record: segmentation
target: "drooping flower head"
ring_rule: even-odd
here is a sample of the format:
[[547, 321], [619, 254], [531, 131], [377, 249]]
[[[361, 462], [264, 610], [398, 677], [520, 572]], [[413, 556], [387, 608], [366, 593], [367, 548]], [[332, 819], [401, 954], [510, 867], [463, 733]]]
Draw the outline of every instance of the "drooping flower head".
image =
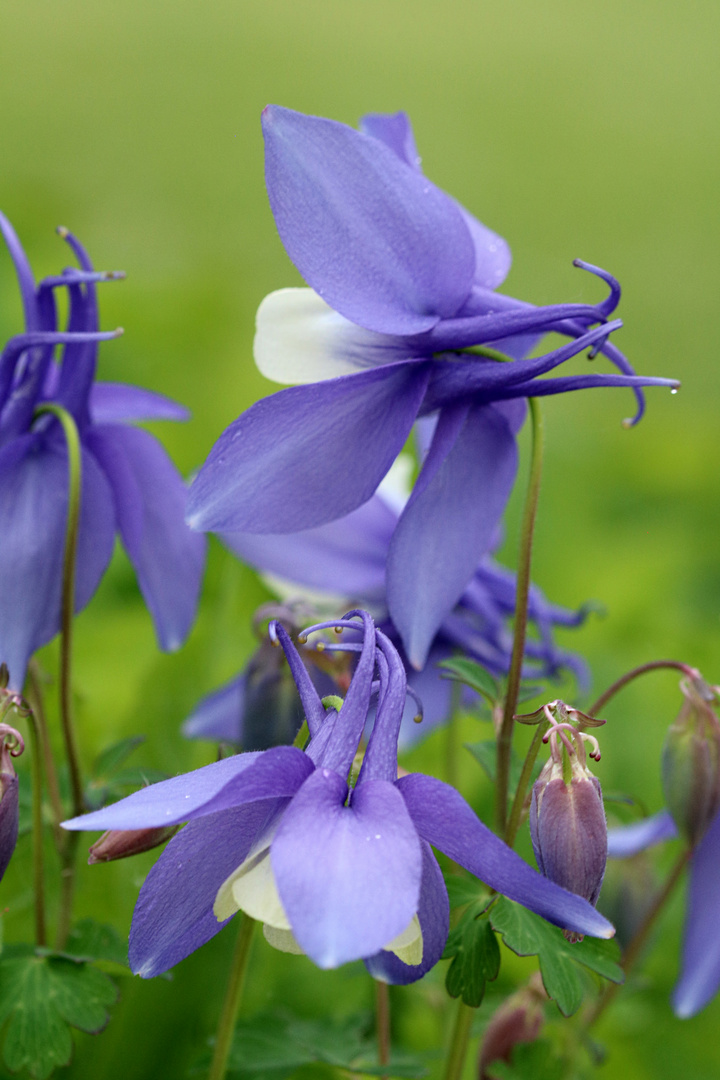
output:
[[[625, 358], [607, 340], [620, 321], [608, 322], [621, 296], [617, 281], [600, 269], [579, 263], [609, 284], [609, 298], [595, 305], [565, 303], [540, 309], [494, 292], [511, 265], [507, 244], [422, 175], [407, 116], [367, 116], [359, 132], [337, 122], [271, 106], [263, 114], [268, 194], [277, 226], [288, 253], [311, 288], [273, 292], [259, 308], [255, 355], [262, 373], [281, 382], [302, 383], [255, 404], [222, 434], [194, 483], [187, 518], [195, 528], [223, 532], [286, 533], [313, 528], [354, 511], [371, 497], [403, 446], [417, 417], [438, 414], [433, 440], [415, 488], [395, 528], [387, 562], [387, 605], [411, 663], [422, 668], [438, 627], [460, 599], [490, 543], [514, 481], [517, 465], [516, 435], [525, 417], [525, 398], [596, 386], [634, 387], [642, 413], [641, 385], [677, 385], [669, 380], [635, 376]], [[585, 349], [605, 351], [620, 372], [549, 379], [538, 378]], [[551, 329], [569, 335], [570, 343], [543, 356], [523, 359], [543, 334]], [[478, 355], [471, 350], [490, 343], [503, 354]]]
[[[248, 751], [263, 750], [277, 745], [292, 744], [304, 720], [303, 706], [289, 666], [282, 651], [273, 646], [266, 630], [268, 619], [280, 620], [295, 642], [301, 628], [300, 616], [307, 623], [309, 605], [298, 602], [282, 604], [265, 603], [255, 613], [252, 621], [260, 642], [241, 672], [199, 701], [182, 726], [183, 734], [189, 738], [211, 739], [230, 744]], [[347, 688], [350, 676], [348, 658], [340, 659], [341, 654], [326, 654], [313, 648], [301, 648], [300, 654], [307, 667], [314, 686], [322, 698]]]
[[[98, 329], [97, 283], [124, 275], [97, 273], [83, 247], [66, 229], [59, 230], [80, 265], [35, 283], [28, 260], [9, 221], [0, 213], [0, 230], [13, 260], [22, 300], [26, 328], [7, 342], [0, 356], [0, 517], [4, 523], [0, 543], [0, 660], [8, 664], [11, 686], [21, 690], [29, 657], [59, 631], [62, 568], [68, 510], [68, 454], [58, 419], [36, 413], [37, 407], [52, 401], [71, 414], [80, 433], [82, 479], [76, 577], [75, 610], [81, 610], [91, 598], [109, 562], [117, 531], [135, 568], [142, 593], [151, 612], [161, 648], [178, 648], [193, 622], [204, 561], [204, 542], [184, 525], [186, 486], [160, 444], [149, 433], [128, 425], [125, 421], [187, 418], [186, 410], [160, 395], [133, 386], [95, 381], [98, 342], [116, 337], [119, 331], [103, 332]], [[67, 328], [59, 331], [55, 292], [65, 288], [69, 298]], [[63, 346], [59, 364], [53, 358], [57, 346]]]
[[656, 844], [673, 839], [680, 833], [691, 845], [689, 864], [690, 875], [682, 951], [681, 973], [672, 995], [672, 1007], [680, 1018], [689, 1018], [704, 1008], [720, 989], [720, 933], [718, 929], [718, 911], [720, 904], [720, 813], [717, 809], [717, 705], [720, 700], [720, 687], [709, 685], [696, 669], [688, 669], [688, 676], [679, 685], [684, 698], [680, 714], [670, 730], [664, 756], [664, 785], [669, 808], [630, 826], [610, 830], [608, 834], [608, 855], [615, 858], [628, 858]]
[[[262, 921], [271, 944], [290, 951], [303, 951], [321, 967], [332, 967], [362, 957], [374, 976], [393, 982], [411, 982], [423, 975], [440, 958], [448, 932], [448, 900], [443, 878], [430, 846], [436, 846], [489, 884], [562, 926], [607, 937], [612, 926], [586, 902], [536, 873], [481, 823], [459, 794], [443, 782], [417, 773], [397, 779], [397, 738], [405, 700], [406, 676], [398, 653], [366, 612], [352, 611], [330, 626], [361, 633], [361, 641], [338, 644], [359, 654], [354, 675], [341, 709], [326, 711], [295, 648], [281, 624], [276, 629], [302, 698], [311, 739], [305, 750], [286, 746], [228, 758], [191, 773], [147, 787], [110, 807], [65, 823], [71, 829], [139, 829], [189, 822], [169, 844], [144, 883], [136, 906], [130, 937], [130, 964], [135, 972], [148, 977], [166, 970], [212, 937], [238, 909]], [[356, 783], [347, 785], [371, 704], [376, 699], [376, 718]]]
[[[376, 621], [397, 647], [401, 639], [389, 617], [386, 593], [386, 565], [393, 533], [410, 492], [405, 481], [409, 459], [402, 454], [371, 499], [346, 517], [300, 533], [278, 534], [227, 533], [220, 536], [228, 548], [267, 576], [268, 586], [289, 599], [306, 589], [313, 601], [329, 613], [353, 603], [371, 610]], [[513, 644], [508, 620], [515, 614], [516, 576], [486, 554], [455, 608], [447, 615], [434, 637], [424, 670], [418, 672], [407, 663], [409, 687], [423, 700], [423, 724], [414, 723], [416, 707], [409, 701], [401, 725], [400, 748], [408, 746], [448, 719], [451, 707], [451, 683], [442, 677], [436, 665], [460, 649], [498, 677], [508, 674]], [[582, 658], [559, 649], [553, 637], [554, 626], [580, 626], [588, 608], [572, 611], [551, 603], [534, 584], [529, 593], [528, 616], [538, 635], [526, 641], [525, 678], [553, 678], [570, 669], [582, 684], [588, 675]], [[200, 701], [182, 728], [187, 736], [233, 742], [248, 749], [260, 748], [244, 743], [247, 674], [243, 673]]]

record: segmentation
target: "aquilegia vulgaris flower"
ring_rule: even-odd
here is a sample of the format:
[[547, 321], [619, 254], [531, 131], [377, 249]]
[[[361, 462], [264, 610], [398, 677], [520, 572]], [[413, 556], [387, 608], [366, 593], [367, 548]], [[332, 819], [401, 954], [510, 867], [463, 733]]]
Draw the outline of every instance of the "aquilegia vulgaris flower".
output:
[[[621, 296], [617, 282], [601, 269], [578, 263], [607, 282], [611, 294], [599, 304], [565, 304], [536, 308], [495, 292], [510, 268], [508, 245], [423, 176], [405, 114], [365, 117], [360, 133], [340, 123], [271, 106], [263, 114], [268, 195], [279, 232], [289, 255], [311, 288], [282, 290], [267, 297], [259, 307], [255, 353], [261, 372], [283, 383], [301, 383], [258, 402], [229, 427], [215, 445], [191, 489], [188, 521], [199, 530], [281, 533], [311, 528], [348, 514], [370, 498], [402, 448], [417, 417], [439, 412], [433, 441], [417, 483], [395, 529], [387, 564], [387, 599], [391, 616], [413, 665], [422, 668], [435, 632], [464, 592], [490, 542], [511, 490], [517, 467], [516, 435], [525, 418], [525, 398], [597, 386], [629, 386], [636, 390], [642, 412], [641, 385], [676, 386], [671, 380], [635, 376], [625, 358], [606, 339], [621, 323], [609, 320]], [[585, 348], [605, 351], [621, 372], [538, 379]], [[542, 334], [552, 329], [571, 336], [572, 342], [543, 356], [523, 360]], [[506, 359], [472, 352], [491, 341]]]
[[[684, 700], [679, 720], [688, 719], [688, 713], [696, 713], [700, 722], [710, 727], [705, 754], [695, 755], [695, 769], [690, 761], [685, 784], [687, 801], [694, 806], [694, 817], [688, 829], [688, 806], [678, 805], [673, 797], [678, 795], [677, 789], [665, 793], [677, 820], [666, 810], [628, 827], [611, 829], [608, 834], [608, 854], [617, 859], [630, 857], [651, 846], [676, 837], [680, 828], [692, 845], [689, 867], [690, 874], [680, 976], [672, 995], [673, 1010], [682, 1018], [691, 1017], [704, 1008], [720, 989], [720, 932], [718, 918], [720, 907], [720, 814], [717, 810], [717, 798], [714, 793], [708, 798], [708, 766], [712, 761], [713, 773], [711, 786], [717, 788], [720, 783], [717, 752], [719, 722], [714, 710], [720, 697], [720, 688], [708, 686], [696, 671], [693, 677], [680, 682]], [[695, 747], [687, 746], [691, 756]], [[696, 819], [704, 811], [704, 820]]]
[[[59, 420], [47, 414], [36, 415], [37, 407], [51, 401], [63, 407], [76, 420], [82, 447], [82, 477], [75, 602], [76, 611], [88, 604], [109, 562], [117, 530], [133, 564], [162, 648], [178, 648], [194, 619], [204, 561], [204, 541], [184, 524], [186, 493], [184, 482], [158, 441], [148, 433], [124, 422], [147, 419], [186, 419], [187, 411], [162, 396], [129, 385], [95, 382], [98, 343], [118, 334], [99, 331], [96, 283], [119, 275], [96, 273], [82, 245], [65, 230], [60, 230], [80, 265], [35, 284], [29, 262], [9, 221], [0, 213], [0, 230], [13, 260], [23, 303], [25, 330], [7, 341], [0, 358], [0, 660], [8, 665], [11, 687], [21, 690], [29, 657], [59, 631], [63, 556], [68, 508], [68, 453]], [[67, 289], [69, 302], [67, 330], [57, 330], [56, 289]], [[63, 345], [60, 365], [53, 360], [56, 345]]]
[[[300, 533], [280, 534], [225, 533], [221, 538], [232, 551], [259, 570], [269, 573], [269, 584], [292, 600], [295, 587], [307, 588], [320, 604], [326, 595], [328, 609], [340, 610], [343, 600], [371, 610], [375, 620], [397, 646], [400, 641], [388, 614], [385, 590], [386, 563], [394, 529], [408, 495], [403, 480], [408, 459], [402, 454], [371, 499], [346, 517]], [[497, 676], [508, 674], [513, 643], [507, 620], [515, 613], [516, 577], [487, 554], [481, 562], [456, 607], [445, 617], [432, 643], [424, 669], [418, 672], [408, 665], [408, 684], [423, 702], [423, 724], [413, 723], [417, 708], [410, 699], [400, 728], [399, 745], [404, 749], [450, 717], [452, 684], [441, 676], [436, 665], [459, 649]], [[585, 618], [587, 608], [574, 612], [550, 603], [536, 586], [530, 586], [527, 613], [539, 636], [527, 639], [523, 673], [526, 678], [554, 678], [565, 668], [574, 672], [582, 683], [587, 676], [582, 658], [560, 650], [553, 639], [553, 626], [578, 626]], [[254, 736], [242, 719], [251, 700], [246, 691], [254, 666], [200, 701], [182, 727], [186, 736], [228, 741], [253, 750], [244, 738]]]
[[[112, 806], [65, 823], [71, 829], [135, 829], [189, 822], [167, 846], [143, 885], [133, 917], [129, 953], [132, 970], [146, 977], [159, 974], [202, 945], [239, 909], [264, 922], [267, 940], [286, 951], [302, 951], [325, 969], [362, 957], [373, 975], [390, 982], [412, 982], [432, 967], [441, 955], [448, 932], [448, 896], [431, 844], [495, 888], [558, 924], [580, 932], [610, 937], [613, 927], [584, 900], [540, 876], [483, 825], [461, 796], [442, 781], [416, 773], [397, 779], [397, 737], [406, 696], [406, 673], [396, 650], [366, 612], [354, 611], [328, 625], [362, 633], [362, 640], [336, 645], [359, 653], [354, 675], [341, 709], [326, 712], [290, 639], [280, 624], [275, 627], [301, 693], [311, 738], [305, 751], [286, 746], [228, 758], [190, 773], [145, 788]], [[350, 789], [347, 782], [375, 693], [378, 697], [375, 721], [356, 783]]]

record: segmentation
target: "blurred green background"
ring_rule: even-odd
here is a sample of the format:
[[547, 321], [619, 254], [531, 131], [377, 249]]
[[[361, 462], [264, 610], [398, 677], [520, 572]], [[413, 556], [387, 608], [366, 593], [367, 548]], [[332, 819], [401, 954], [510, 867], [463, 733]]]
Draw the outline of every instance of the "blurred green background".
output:
[[[255, 308], [267, 291], [300, 281], [276, 234], [264, 191], [259, 112], [268, 101], [354, 123], [365, 111], [409, 111], [426, 173], [511, 242], [515, 263], [503, 291], [537, 303], [597, 300], [605, 290], [571, 266], [574, 256], [608, 267], [624, 285], [618, 341], [639, 372], [681, 377], [682, 392], [649, 391], [646, 420], [629, 432], [620, 423], [633, 409], [629, 391], [596, 391], [545, 400], [548, 447], [533, 576], [552, 599], [573, 606], [592, 596], [606, 604], [608, 614], [562, 640], [589, 656], [597, 691], [628, 668], [652, 658], [673, 657], [698, 665], [712, 681], [720, 681], [720, 564], [717, 557], [720, 462], [717, 414], [720, 391], [714, 336], [718, 298], [718, 5], [707, 0], [566, 0], [486, 2], [482, 0], [135, 0], [4, 0], [0, 19], [1, 207], [14, 223], [39, 277], [69, 261], [53, 227], [62, 222], [78, 234], [100, 268], [127, 270], [127, 282], [101, 287], [102, 326], [125, 326], [125, 337], [102, 348], [101, 376], [154, 387], [192, 407], [192, 422], [155, 428], [184, 472], [196, 469], [227, 422], [271, 388], [254, 369], [251, 352]], [[159, 656], [128, 562], [119, 553], [92, 606], [78, 621], [75, 677], [85, 759], [125, 734], [147, 733], [138, 761], [171, 772], [203, 764], [213, 751], [181, 742], [177, 727], [199, 696], [236, 671], [253, 646], [247, 615], [267, 595], [254, 576], [213, 545], [200, 619], [187, 647], [174, 657]], [[68, 1077], [180, 1077], [215, 1023], [233, 929], [177, 968], [174, 982], [125, 980], [118, 1014], [100, 1039], [81, 1038]], [[653, 984], [638, 987], [601, 1027], [612, 1053], [599, 1075], [638, 1080], [692, 1075], [699, 1080], [718, 1076], [720, 1002], [683, 1024], [673, 1018], [667, 999], [676, 974], [681, 908], [680, 897], [661, 928], [663, 949], [651, 962]], [[673, 675], [658, 673], [609, 706], [599, 775], [607, 789], [636, 791], [652, 811], [661, 805], [657, 753], [679, 703]], [[278, 956], [261, 943], [254, 954], [246, 1014], [279, 1000], [303, 1014], [321, 1016], [343, 994], [348, 1011], [370, 1005], [370, 988], [359, 967], [319, 974], [307, 961]], [[84, 872], [78, 910], [107, 919], [126, 933], [138, 885], [153, 859]], [[410, 1047], [434, 1046], [444, 1036], [440, 972], [415, 988], [393, 993], [399, 1033]], [[8, 939], [29, 933], [27, 840], [0, 889]], [[0, 331], [4, 339], [20, 327], [20, 306], [8, 257], [0, 259]], [[463, 781], [480, 808], [488, 803], [487, 788], [468, 757]], [[514, 565], [520, 500], [515, 497], [508, 518], [504, 560]], [[433, 771], [435, 741], [414, 762]], [[43, 661], [52, 672], [55, 649], [48, 648]]]

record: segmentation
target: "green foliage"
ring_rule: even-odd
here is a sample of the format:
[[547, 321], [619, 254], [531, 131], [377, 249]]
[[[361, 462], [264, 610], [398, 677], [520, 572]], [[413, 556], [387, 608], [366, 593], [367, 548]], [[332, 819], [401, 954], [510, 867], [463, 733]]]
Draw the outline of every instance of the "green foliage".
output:
[[450, 932], [442, 958], [452, 960], [446, 975], [446, 988], [449, 995], [454, 998], [461, 997], [464, 1003], [472, 1007], [478, 1007], [483, 999], [486, 983], [497, 978], [500, 965], [500, 952], [497, 940], [486, 914], [488, 906], [492, 901], [491, 893], [467, 879], [449, 876], [447, 882], [452, 907], [469, 905], [460, 919]]
[[454, 657], [437, 664], [441, 671], [442, 677], [456, 681], [468, 686], [486, 699], [491, 706], [499, 700], [500, 692], [496, 681], [479, 663], [464, 657]]
[[97, 1033], [105, 1027], [109, 1017], [108, 1010], [117, 998], [117, 988], [108, 977], [92, 965], [57, 955], [39, 955], [29, 946], [16, 946], [5, 951], [0, 962], [0, 1026], [8, 1020], [3, 1049], [3, 1061], [12, 1072], [25, 1067], [36, 1080], [46, 1080], [55, 1068], [69, 1063], [73, 1047], [70, 1028], [75, 1027], [89, 1033]]
[[[486, 740], [473, 743], [464, 744], [485, 771], [490, 779], [494, 784], [496, 772], [497, 746], [495, 740]], [[523, 763], [513, 747], [511, 753], [509, 780], [509, 789], [511, 793], [515, 791], [520, 778]], [[532, 774], [532, 779], [536, 779], [542, 766], [542, 762], [536, 760]]]
[[158, 770], [138, 767], [119, 770], [137, 748], [145, 742], [145, 736], [129, 736], [110, 746], [100, 753], [94, 764], [90, 780], [86, 787], [85, 798], [89, 809], [95, 810], [145, 785], [166, 779], [167, 774]]
[[378, 1065], [376, 1040], [367, 1034], [371, 1022], [367, 1015], [358, 1015], [336, 1020], [329, 1018], [317, 1021], [296, 1018], [286, 1013], [267, 1013], [239, 1023], [236, 1027], [229, 1062], [228, 1074], [247, 1080], [283, 1080], [295, 1070], [308, 1065], [324, 1065], [354, 1073], [412, 1079], [425, 1076], [427, 1071], [421, 1061], [393, 1050], [389, 1064]]
[[519, 956], [538, 955], [544, 988], [565, 1016], [570, 1016], [579, 1008], [583, 998], [583, 983], [578, 964], [615, 983], [622, 983], [625, 975], [617, 963], [619, 948], [614, 942], [591, 938], [572, 944], [566, 940], [561, 930], [551, 925], [539, 916], [502, 896], [490, 911], [490, 920], [493, 926], [502, 936], [505, 945]]
[[557, 1055], [556, 1049], [549, 1040], [540, 1039], [530, 1043], [519, 1043], [513, 1049], [510, 1063], [495, 1061], [487, 1067], [487, 1074], [497, 1080], [561, 1080], [565, 1066], [563, 1059]]
[[127, 941], [111, 926], [99, 923], [90, 918], [77, 922], [70, 934], [62, 955], [77, 961], [101, 961], [122, 967], [128, 971], [127, 952]]

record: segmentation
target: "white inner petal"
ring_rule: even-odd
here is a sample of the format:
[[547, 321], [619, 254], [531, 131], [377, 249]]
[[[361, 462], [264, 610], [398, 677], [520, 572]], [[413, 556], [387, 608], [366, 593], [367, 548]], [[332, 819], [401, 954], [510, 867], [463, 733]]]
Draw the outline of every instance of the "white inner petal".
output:
[[280, 951], [296, 955], [304, 955], [304, 953], [290, 930], [285, 930], [279, 929], [268, 924], [263, 924], [263, 933], [265, 938], [271, 946]]
[[217, 893], [213, 909], [216, 918], [221, 922], [240, 910], [253, 918], [282, 930], [290, 930], [290, 925], [278, 894], [270, 859], [269, 846], [262, 850], [251, 854], [223, 883]]
[[367, 330], [349, 321], [332, 309], [310, 288], [286, 288], [274, 292], [265, 297], [258, 308], [254, 346], [255, 361], [260, 372], [271, 380], [287, 384], [312, 383], [356, 372], [365, 368], [396, 359], [398, 343], [395, 338]]
[[421, 963], [423, 955], [423, 941], [421, 928], [417, 914], [416, 914], [405, 929], [383, 948], [393, 953], [406, 964], [415, 966]]

